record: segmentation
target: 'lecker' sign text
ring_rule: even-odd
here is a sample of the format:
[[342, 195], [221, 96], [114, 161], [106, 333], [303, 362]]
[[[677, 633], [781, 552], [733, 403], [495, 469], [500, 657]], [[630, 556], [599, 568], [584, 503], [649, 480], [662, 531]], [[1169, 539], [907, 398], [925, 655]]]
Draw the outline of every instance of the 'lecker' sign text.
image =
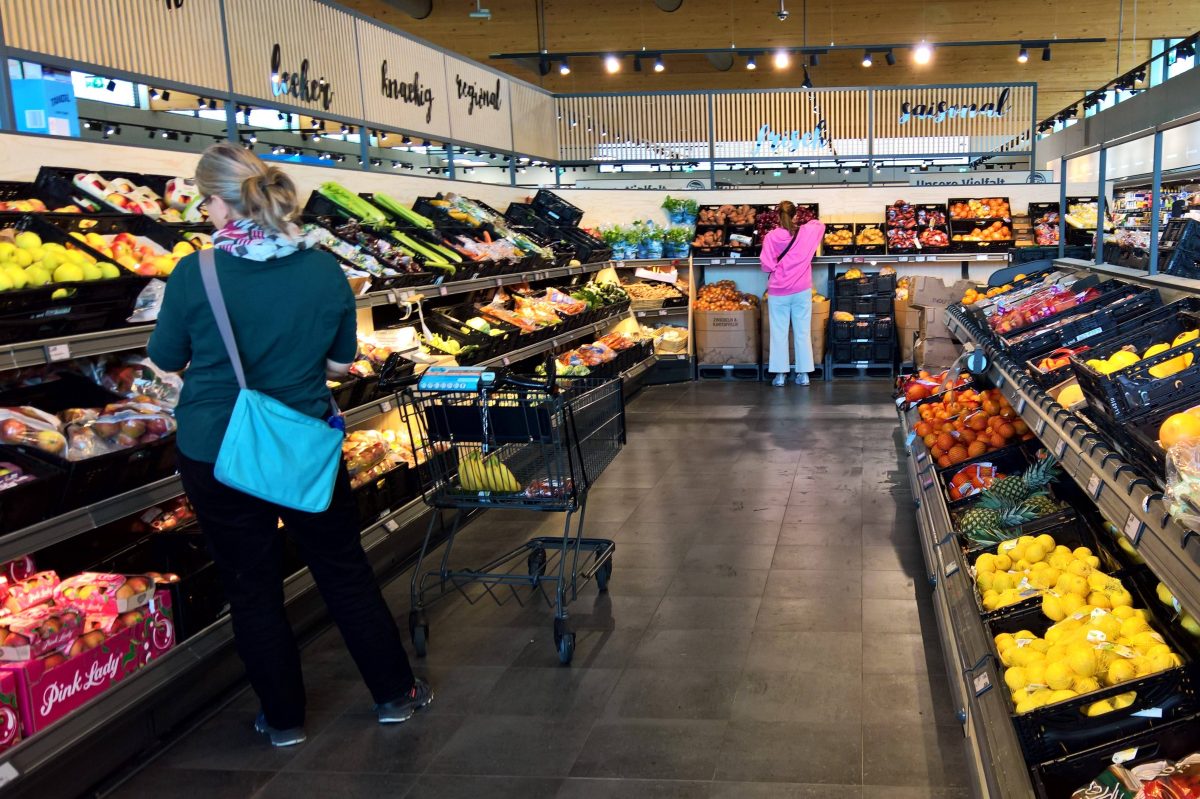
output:
[[309, 79], [309, 59], [302, 59], [299, 71], [288, 72], [281, 69], [282, 65], [281, 46], [277, 43], [272, 47], [271, 60], [271, 79], [273, 96], [287, 95], [303, 102], [320, 102], [323, 109], [328, 110], [332, 104], [333, 91], [329, 82], [323, 77], [316, 79]]

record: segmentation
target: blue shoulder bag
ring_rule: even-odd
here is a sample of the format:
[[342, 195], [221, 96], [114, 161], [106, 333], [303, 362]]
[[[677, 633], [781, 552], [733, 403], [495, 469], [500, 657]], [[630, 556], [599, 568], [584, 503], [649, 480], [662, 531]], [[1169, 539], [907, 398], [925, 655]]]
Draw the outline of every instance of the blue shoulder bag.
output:
[[225, 302], [220, 288], [213, 250], [200, 252], [200, 270], [205, 290], [240, 388], [237, 400], [219, 451], [214, 474], [221, 483], [245, 493], [281, 506], [311, 513], [325, 511], [330, 505], [340, 464], [344, 434], [342, 420], [331, 397], [332, 415], [328, 421], [308, 416], [265, 394], [248, 388]]

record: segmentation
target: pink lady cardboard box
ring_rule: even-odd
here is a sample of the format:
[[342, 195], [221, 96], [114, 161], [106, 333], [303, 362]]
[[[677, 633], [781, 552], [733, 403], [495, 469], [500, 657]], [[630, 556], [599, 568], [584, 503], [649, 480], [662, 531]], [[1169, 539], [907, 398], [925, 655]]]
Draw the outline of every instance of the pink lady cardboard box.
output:
[[[160, 588], [148, 605], [139, 611], [144, 616], [139, 622], [131, 624], [139, 650], [139, 666], [145, 666], [160, 657], [172, 648], [176, 642], [175, 628], [172, 614], [171, 595], [165, 588]], [[126, 614], [122, 619], [129, 619], [132, 614]]]
[[140, 667], [139, 641], [135, 640], [133, 628], [125, 628], [106, 638], [100, 631], [89, 632], [75, 641], [69, 658], [56, 654], [11, 665], [6, 671], [16, 680], [17, 702], [23, 735], [29, 736], [93, 699]]
[[18, 709], [17, 690], [17, 684], [15, 678], [9, 672], [0, 672], [0, 752], [7, 750], [21, 740]]

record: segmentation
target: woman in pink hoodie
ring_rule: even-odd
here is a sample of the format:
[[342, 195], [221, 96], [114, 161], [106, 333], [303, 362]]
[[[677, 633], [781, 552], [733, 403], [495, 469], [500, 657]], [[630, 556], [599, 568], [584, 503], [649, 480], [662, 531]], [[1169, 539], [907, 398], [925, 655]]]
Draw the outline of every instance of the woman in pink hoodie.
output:
[[812, 260], [822, 240], [825, 227], [807, 207], [797, 208], [791, 201], [782, 201], [778, 207], [780, 226], [764, 237], [760, 258], [762, 269], [770, 275], [768, 282], [768, 307], [771, 339], [769, 370], [776, 374], [772, 385], [783, 387], [790, 369], [789, 322], [793, 330], [796, 348], [796, 385], [809, 385], [809, 374], [814, 368], [810, 329], [812, 308]]

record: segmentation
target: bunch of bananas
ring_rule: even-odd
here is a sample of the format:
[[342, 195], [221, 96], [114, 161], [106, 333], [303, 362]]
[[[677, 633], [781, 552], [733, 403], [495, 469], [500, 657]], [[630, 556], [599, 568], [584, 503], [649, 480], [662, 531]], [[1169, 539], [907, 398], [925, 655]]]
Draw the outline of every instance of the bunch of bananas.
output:
[[510, 469], [496, 456], [483, 457], [478, 449], [460, 450], [459, 467], [460, 486], [466, 491], [477, 492], [515, 493], [520, 491], [521, 487]]

